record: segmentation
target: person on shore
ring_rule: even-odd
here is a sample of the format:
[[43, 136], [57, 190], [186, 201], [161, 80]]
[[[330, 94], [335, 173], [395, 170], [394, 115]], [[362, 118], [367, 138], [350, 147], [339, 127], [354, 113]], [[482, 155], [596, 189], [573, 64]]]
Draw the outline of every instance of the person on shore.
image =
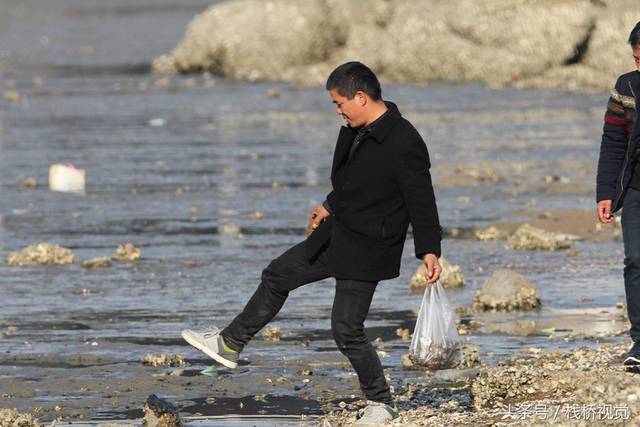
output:
[[605, 225], [613, 221], [613, 213], [624, 207], [621, 218], [625, 254], [624, 261], [624, 279], [628, 316], [631, 324], [630, 333], [633, 343], [623, 362], [625, 366], [640, 366], [640, 163], [638, 159], [640, 152], [640, 125], [637, 119], [638, 99], [640, 92], [640, 21], [631, 32], [628, 40], [635, 62], [636, 70], [620, 76], [611, 92], [604, 119], [604, 126], [598, 166], [596, 195], [598, 220]]
[[378, 424], [395, 418], [398, 414], [378, 356], [364, 332], [364, 323], [378, 282], [397, 277], [409, 223], [412, 224], [415, 254], [426, 266], [428, 283], [435, 283], [443, 270], [438, 261], [441, 251], [441, 229], [429, 170], [430, 162], [426, 145], [416, 129], [403, 117], [395, 103], [382, 100], [380, 84], [375, 74], [361, 62], [348, 62], [337, 67], [328, 77], [326, 88], [338, 114], [347, 122], [340, 130], [335, 149], [331, 172], [332, 190], [323, 203], [310, 212], [309, 227], [312, 231], [305, 240], [287, 250], [262, 270], [261, 283], [240, 314], [225, 328], [200, 331], [184, 330], [181, 335], [187, 342], [226, 367], [235, 368], [240, 353], [253, 337], [277, 315], [291, 291], [301, 286], [330, 277], [336, 280], [335, 294], [331, 316], [331, 329], [339, 351], [347, 357], [358, 376], [360, 386], [368, 402], [356, 424]]

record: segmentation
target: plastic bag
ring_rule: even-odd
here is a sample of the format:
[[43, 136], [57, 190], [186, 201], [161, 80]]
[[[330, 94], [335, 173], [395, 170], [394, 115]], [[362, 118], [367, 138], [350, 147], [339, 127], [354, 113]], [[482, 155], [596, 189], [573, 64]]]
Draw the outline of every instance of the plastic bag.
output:
[[410, 347], [409, 358], [415, 367], [430, 370], [448, 369], [458, 367], [462, 360], [462, 341], [458, 333], [454, 315], [442, 285], [438, 282], [433, 285], [428, 285], [425, 291]]

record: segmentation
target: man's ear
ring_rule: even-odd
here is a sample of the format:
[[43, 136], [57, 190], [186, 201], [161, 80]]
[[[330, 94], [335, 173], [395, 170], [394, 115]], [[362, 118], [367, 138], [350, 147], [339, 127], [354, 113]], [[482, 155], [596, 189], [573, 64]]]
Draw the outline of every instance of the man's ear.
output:
[[355, 97], [357, 100], [360, 106], [363, 107], [367, 104], [368, 101], [367, 96], [363, 91], [357, 91], [355, 95]]

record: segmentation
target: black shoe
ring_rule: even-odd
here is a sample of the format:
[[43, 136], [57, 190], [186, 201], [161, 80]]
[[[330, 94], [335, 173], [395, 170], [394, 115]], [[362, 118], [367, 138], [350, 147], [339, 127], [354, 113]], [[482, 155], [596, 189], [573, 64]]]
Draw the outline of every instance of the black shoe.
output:
[[635, 341], [633, 345], [627, 353], [623, 362], [624, 366], [640, 366], [640, 339], [639, 341]]

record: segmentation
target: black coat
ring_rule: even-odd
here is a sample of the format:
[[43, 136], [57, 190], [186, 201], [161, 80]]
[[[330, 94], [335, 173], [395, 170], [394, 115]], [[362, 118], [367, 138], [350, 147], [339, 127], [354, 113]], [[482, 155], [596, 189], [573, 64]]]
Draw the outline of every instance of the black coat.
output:
[[640, 122], [637, 118], [637, 112], [640, 107], [640, 74], [637, 70], [619, 77], [609, 99], [605, 116], [600, 152], [597, 175], [596, 198], [598, 202], [602, 200], [612, 200], [612, 213], [622, 208], [625, 193], [632, 178], [634, 169], [640, 153]]
[[349, 158], [348, 152], [358, 130], [347, 127], [341, 127], [334, 154], [331, 176], [333, 191], [326, 197], [333, 213], [306, 240], [306, 256], [311, 260], [322, 250], [328, 250], [329, 272], [335, 278], [376, 281], [393, 278], [399, 275], [401, 257], [409, 223], [412, 224], [416, 257], [422, 259], [423, 254], [430, 253], [440, 256], [440, 243], [442, 232], [439, 222], [435, 198], [429, 171], [430, 165], [427, 147], [417, 131], [400, 113], [395, 104], [387, 102], [389, 111], [377, 122], [371, 132], [359, 143]]

